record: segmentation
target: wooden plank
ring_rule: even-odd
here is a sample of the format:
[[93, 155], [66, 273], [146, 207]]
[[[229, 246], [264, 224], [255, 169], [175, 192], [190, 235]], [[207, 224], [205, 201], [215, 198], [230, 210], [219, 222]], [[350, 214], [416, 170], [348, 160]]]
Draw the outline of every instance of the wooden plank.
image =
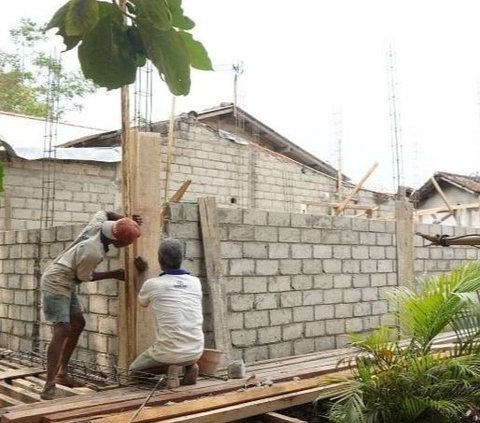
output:
[[[173, 392], [164, 392], [164, 394], [154, 397], [149, 401], [148, 406], [150, 407], [163, 404], [169, 401], [175, 402], [189, 400], [208, 395], [210, 396], [223, 394], [229, 391], [236, 390], [240, 388], [244, 388], [245, 380], [233, 380], [229, 382], [225, 382], [217, 381], [217, 386], [206, 386], [205, 388], [197, 389], [190, 387], [185, 387], [179, 388]], [[310, 368], [302, 372], [298, 370], [272, 372], [270, 375], [258, 374], [253, 385], [266, 378], [272, 380], [277, 378], [278, 382], [275, 382], [277, 387], [280, 380], [286, 383], [292, 383], [292, 378], [300, 375], [305, 378], [298, 382], [303, 382], [319, 375], [326, 374], [344, 375], [349, 373], [337, 372], [336, 362], [325, 367], [317, 366], [313, 363]], [[122, 407], [116, 411], [125, 411], [134, 409], [139, 407], [144, 399], [135, 398], [129, 401], [125, 400], [116, 402], [116, 405], [112, 402], [106, 403], [99, 406], [89, 407], [85, 406], [80, 410], [73, 413], [76, 418], [84, 418], [111, 412], [118, 407]], [[50, 421], [70, 421], [73, 412], [69, 411], [64, 413], [60, 413], [50, 416]]]
[[275, 412], [271, 412], [263, 414], [260, 418], [260, 419], [266, 423], [308, 423], [307, 421], [277, 413]]
[[445, 207], [440, 207], [425, 209], [420, 209], [415, 211], [416, 216], [428, 215], [434, 213], [449, 213], [451, 209], [456, 210], [472, 209], [476, 209], [479, 210], [480, 208], [480, 203], [476, 202], [478, 203], [471, 203], [456, 205], [450, 205], [450, 209], [449, 208]]
[[178, 190], [170, 197], [169, 202], [170, 203], [176, 203], [180, 201], [190, 185], [192, 181], [191, 180], [187, 180], [182, 183], [182, 184]]
[[[296, 393], [313, 388], [318, 389], [320, 384], [321, 378], [312, 378], [303, 380], [283, 383], [275, 385], [248, 389], [242, 392], [232, 392], [213, 397], [213, 396], [166, 406], [151, 406], [147, 409], [143, 409], [138, 415], [134, 421], [141, 422], [157, 421], [169, 419], [187, 415], [244, 403], [291, 393]], [[112, 415], [98, 420], [99, 423], [118, 423], [129, 422], [135, 412], [126, 412]], [[262, 410], [256, 414], [263, 414]]]
[[36, 402], [41, 401], [39, 394], [34, 393], [22, 388], [15, 386], [10, 385], [2, 381], [0, 384], [0, 392], [16, 400], [26, 403], [32, 403]]
[[[40, 393], [44, 386], [45, 381], [34, 377], [27, 377], [23, 379], [13, 379], [11, 382], [12, 385], [20, 387], [31, 391]], [[72, 388], [65, 386], [57, 384], [56, 387], [56, 398], [71, 397], [79, 394], [76, 388]]]
[[[143, 217], [142, 234], [136, 244], [136, 254], [141, 256], [149, 262], [149, 276], [157, 275], [160, 271], [157, 255], [162, 227], [160, 215], [163, 199], [159, 185], [163, 178], [161, 163], [162, 151], [162, 139], [159, 133], [148, 133], [140, 132], [136, 138], [132, 139], [132, 148], [136, 151], [132, 155], [138, 160], [131, 172], [134, 177], [134, 185], [132, 185], [132, 199], [134, 209]], [[153, 312], [150, 308], [140, 307], [135, 299], [136, 319], [136, 355], [140, 354], [154, 342], [156, 338]], [[136, 280], [136, 294], [140, 288]]]
[[[125, 270], [125, 282], [119, 285], [119, 311], [118, 315], [119, 355], [119, 363], [120, 367], [127, 367], [135, 357], [136, 353], [135, 349], [136, 341], [135, 313], [136, 297], [135, 286], [133, 283], [133, 246], [123, 248], [123, 266]], [[123, 213], [127, 216], [132, 215], [131, 198], [131, 171], [132, 167], [130, 146], [131, 142], [130, 113], [130, 99], [128, 86], [121, 86], [121, 121], [122, 125], [121, 138], [122, 155], [121, 168], [121, 173]], [[119, 0], [119, 5], [122, 10], [126, 10], [126, 0]], [[123, 18], [125, 22], [127, 18], [125, 14]]]
[[376, 168], [378, 165], [378, 163], [374, 163], [369, 169], [367, 172], [361, 180], [355, 187], [353, 190], [341, 204], [336, 208], [335, 209], [335, 215], [339, 215], [344, 209], [346, 206], [357, 193], [361, 188], [363, 184], [373, 172]]
[[[2, 393], [0, 393], [0, 408], [8, 407], [18, 405], [25, 405], [25, 403]], [[1, 414], [1, 410], [0, 412]]]
[[[306, 403], [311, 402], [320, 397], [327, 398], [336, 395], [338, 392], [339, 384], [327, 386], [319, 386], [299, 391], [278, 394], [274, 395], [259, 397], [249, 400], [248, 399], [227, 403], [227, 406], [214, 406], [213, 400], [217, 398], [209, 398], [203, 399], [203, 408], [198, 407], [190, 402], [183, 404], [178, 404], [178, 411], [173, 409], [177, 407], [174, 405], [160, 409], [152, 408], [141, 412], [134, 422], [139, 423], [155, 422], [172, 423], [182, 422], [199, 423], [209, 423], [213, 422], [218, 423], [231, 422], [250, 417]], [[125, 416], [115, 415], [92, 421], [98, 423], [129, 423], [128, 416], [126, 413]], [[175, 411], [183, 413], [174, 417], [170, 417]], [[247, 392], [235, 393], [240, 397]], [[189, 409], [188, 405], [194, 405]], [[180, 412], [180, 406], [184, 408]], [[116, 420], [112, 420], [115, 416]]]
[[39, 368], [20, 368], [22, 369], [6, 370], [1, 372], [0, 375], [0, 381], [10, 379], [22, 377], [27, 376], [31, 376], [40, 374], [46, 372], [46, 370]]
[[217, 217], [217, 210], [215, 198], [211, 197], [198, 199], [204, 257], [206, 272], [206, 276], [213, 323], [215, 343], [216, 348], [224, 351], [227, 363], [230, 363], [232, 356], [232, 351], [230, 333], [227, 326], [228, 319], [227, 313], [225, 285], [222, 276], [221, 253]]
[[167, 153], [166, 165], [165, 180], [165, 187], [164, 202], [167, 202], [168, 200], [170, 186], [171, 166], [173, 158], [174, 140], [175, 116], [175, 107], [176, 97], [172, 95], [171, 106], [169, 124], [168, 136]]

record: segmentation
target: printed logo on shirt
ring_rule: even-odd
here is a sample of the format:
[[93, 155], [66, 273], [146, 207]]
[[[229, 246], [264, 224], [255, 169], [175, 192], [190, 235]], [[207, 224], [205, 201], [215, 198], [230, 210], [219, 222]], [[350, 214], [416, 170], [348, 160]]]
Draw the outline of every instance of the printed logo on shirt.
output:
[[180, 280], [176, 280], [174, 286], [176, 288], [186, 288], [187, 286], [187, 285], [184, 281]]

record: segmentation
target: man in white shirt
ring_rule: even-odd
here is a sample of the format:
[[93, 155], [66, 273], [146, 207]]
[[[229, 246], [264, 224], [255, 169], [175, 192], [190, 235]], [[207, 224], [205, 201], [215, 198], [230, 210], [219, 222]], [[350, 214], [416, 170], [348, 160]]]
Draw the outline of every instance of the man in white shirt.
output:
[[[162, 271], [159, 276], [145, 281], [149, 264], [140, 257], [135, 258], [135, 264], [139, 273], [139, 279], [142, 284], [138, 297], [139, 304], [144, 307], [151, 306], [154, 317], [156, 332], [156, 341], [145, 351], [136, 358], [130, 367], [131, 371], [141, 371], [155, 373], [167, 369], [167, 387], [174, 388], [180, 385], [190, 385], [196, 383], [198, 375], [198, 367], [197, 362], [203, 353], [204, 345], [202, 300], [202, 290], [200, 280], [181, 268], [183, 257], [181, 244], [177, 239], [167, 238], [160, 243], [158, 258]], [[178, 377], [181, 367], [185, 367], [185, 373], [181, 382]]]
[[56, 382], [71, 387], [83, 385], [67, 375], [69, 361], [84, 327], [85, 323], [80, 304], [75, 292], [77, 284], [84, 282], [111, 279], [124, 280], [124, 269], [96, 273], [95, 269], [104, 258], [111, 244], [118, 248], [129, 245], [139, 237], [141, 220], [140, 216], [134, 215], [132, 219], [121, 216], [113, 212], [98, 211], [79, 236], [45, 269], [41, 279], [42, 302], [44, 316], [53, 326], [53, 336], [47, 350], [47, 376], [45, 385], [40, 395], [42, 399], [53, 399], [55, 395]]

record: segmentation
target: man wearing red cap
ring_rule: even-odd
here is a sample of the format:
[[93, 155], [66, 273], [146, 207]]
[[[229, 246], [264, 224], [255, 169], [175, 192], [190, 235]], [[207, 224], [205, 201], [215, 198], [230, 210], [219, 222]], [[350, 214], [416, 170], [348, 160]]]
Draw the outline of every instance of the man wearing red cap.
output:
[[40, 395], [42, 399], [54, 399], [57, 382], [70, 387], [82, 385], [67, 374], [68, 363], [75, 348], [85, 323], [79, 301], [75, 293], [78, 283], [108, 279], [124, 280], [124, 269], [96, 273], [95, 269], [104, 258], [111, 244], [118, 248], [127, 246], [135, 241], [140, 235], [140, 225], [143, 221], [139, 215], [133, 215], [131, 219], [112, 212], [101, 211], [96, 213], [94, 217], [75, 240], [47, 267], [41, 278], [42, 301], [44, 315], [47, 321], [53, 323], [53, 336], [47, 350], [47, 376], [44, 388]]

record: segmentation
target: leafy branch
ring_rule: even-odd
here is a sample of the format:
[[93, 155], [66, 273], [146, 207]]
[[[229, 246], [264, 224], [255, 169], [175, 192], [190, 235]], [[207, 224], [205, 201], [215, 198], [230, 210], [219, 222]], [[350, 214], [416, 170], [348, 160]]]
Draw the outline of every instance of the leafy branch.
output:
[[[109, 2], [94, 0], [70, 0], [58, 10], [47, 25], [47, 29], [57, 28], [57, 34], [62, 36], [67, 51], [78, 46], [78, 54], [83, 74], [98, 85], [111, 89], [115, 89], [135, 81], [137, 68], [145, 65], [147, 58], [155, 65], [161, 77], [174, 95], [187, 95], [190, 90], [190, 67], [202, 70], [212, 70], [212, 65], [206, 50], [200, 42], [195, 40], [189, 31], [195, 26], [194, 22], [184, 14], [180, 0], [131, 0], [127, 2], [127, 11], [122, 10], [115, 0]], [[125, 22], [124, 13], [130, 18]]]

